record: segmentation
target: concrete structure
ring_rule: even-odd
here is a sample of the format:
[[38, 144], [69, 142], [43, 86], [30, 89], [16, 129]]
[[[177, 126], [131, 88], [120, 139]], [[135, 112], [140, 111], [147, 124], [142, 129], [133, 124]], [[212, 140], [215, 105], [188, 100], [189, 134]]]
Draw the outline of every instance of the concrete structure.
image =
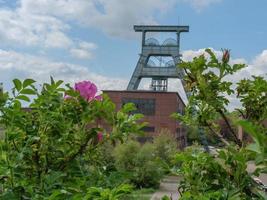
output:
[[148, 140], [152, 140], [152, 137], [159, 133], [164, 129], [168, 129], [171, 134], [175, 137], [180, 148], [185, 147], [187, 142], [186, 137], [186, 131], [184, 127], [182, 127], [178, 121], [169, 116], [175, 112], [183, 113], [185, 106], [181, 98], [178, 93], [174, 92], [169, 92], [147, 91], [124, 91], [104, 90], [103, 92], [108, 95], [115, 104], [117, 109], [121, 108], [123, 104], [131, 102], [134, 103], [137, 109], [134, 113], [141, 113], [145, 115], [143, 121], [150, 123], [143, 129], [146, 133], [145, 137], [140, 138], [141, 141], [144, 142]]

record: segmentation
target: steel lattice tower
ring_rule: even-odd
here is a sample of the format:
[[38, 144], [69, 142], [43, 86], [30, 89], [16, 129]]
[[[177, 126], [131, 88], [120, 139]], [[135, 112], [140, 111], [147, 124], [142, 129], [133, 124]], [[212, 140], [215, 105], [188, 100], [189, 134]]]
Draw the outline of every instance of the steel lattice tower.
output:
[[[127, 88], [127, 90], [137, 90], [139, 85], [142, 78], [152, 78], [151, 89], [155, 91], [167, 91], [168, 82], [168, 78], [174, 78], [181, 79], [183, 84], [184, 71], [178, 67], [177, 67], [180, 61], [180, 55], [179, 51], [180, 47], [180, 32], [189, 32], [189, 26], [136, 26], [135, 24], [134, 29], [137, 32], [142, 32], [142, 49], [139, 60], [133, 73]], [[169, 42], [165, 42], [162, 44], [158, 44], [157, 42], [153, 42], [153, 39], [146, 39], [146, 32], [175, 32], [177, 36], [176, 39], [169, 40]], [[172, 57], [173, 61], [171, 65], [161, 66], [153, 66], [149, 65], [148, 61], [151, 56], [167, 56]]]

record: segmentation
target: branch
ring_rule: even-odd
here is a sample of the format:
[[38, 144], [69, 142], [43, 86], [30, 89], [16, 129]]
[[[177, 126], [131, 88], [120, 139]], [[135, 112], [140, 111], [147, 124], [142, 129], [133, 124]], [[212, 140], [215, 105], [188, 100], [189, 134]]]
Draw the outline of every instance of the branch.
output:
[[221, 116], [224, 120], [231, 133], [234, 138], [236, 144], [240, 147], [242, 147], [242, 143], [238, 138], [235, 133], [235, 132], [231, 126], [229, 121], [228, 119], [222, 110], [218, 109], [215, 110], [221, 115]]
[[246, 119], [246, 117], [242, 110], [237, 108], [236, 110], [241, 114], [243, 119]]
[[219, 137], [222, 142], [226, 145], [228, 146], [231, 144], [226, 140], [224, 139], [222, 135], [214, 130], [213, 129], [210, 124], [207, 124], [208, 127], [210, 131], [218, 137]]
[[81, 154], [85, 151], [91, 137], [90, 133], [89, 135], [88, 133], [85, 139], [85, 142], [82, 144], [77, 152], [64, 159], [64, 160], [59, 167], [59, 170], [64, 170], [66, 168], [67, 164], [74, 160], [77, 156]]

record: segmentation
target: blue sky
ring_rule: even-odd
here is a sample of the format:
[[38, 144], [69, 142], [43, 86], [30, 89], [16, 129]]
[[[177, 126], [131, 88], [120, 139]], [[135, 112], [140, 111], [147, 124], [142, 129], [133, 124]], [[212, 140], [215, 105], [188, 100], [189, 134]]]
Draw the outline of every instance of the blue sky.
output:
[[[71, 83], [81, 80], [91, 80], [97, 84], [100, 89], [125, 89], [136, 64], [140, 50], [140, 35], [132, 30], [133, 24], [190, 25], [190, 33], [183, 33], [181, 39], [181, 50], [183, 54], [183, 59], [188, 60], [202, 53], [204, 48], [210, 47], [220, 56], [220, 48], [230, 48], [232, 55], [232, 62], [245, 62], [249, 67], [237, 75], [229, 78], [233, 80], [238, 80], [242, 77], [248, 77], [252, 74], [267, 74], [267, 11], [267, 0], [248, 1], [240, 0], [0, 0], [0, 82], [3, 82], [6, 88], [10, 88], [12, 78], [23, 78], [30, 77], [42, 82], [48, 80], [50, 75]], [[171, 85], [173, 90], [181, 86]]]

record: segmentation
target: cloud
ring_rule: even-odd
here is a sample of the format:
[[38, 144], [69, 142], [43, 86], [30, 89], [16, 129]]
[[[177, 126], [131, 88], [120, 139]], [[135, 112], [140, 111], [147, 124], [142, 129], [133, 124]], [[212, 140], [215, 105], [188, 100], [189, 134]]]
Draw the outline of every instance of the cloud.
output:
[[223, 0], [183, 0], [183, 2], [188, 3], [196, 10], [199, 12], [201, 11], [212, 4], [218, 3], [222, 1]]
[[71, 40], [64, 32], [69, 29], [69, 26], [56, 18], [52, 16], [33, 15], [26, 13], [19, 9], [14, 10], [0, 9], [0, 38], [1, 42], [13, 45], [17, 45], [18, 44], [22, 46], [39, 46], [54, 47], [56, 41], [56, 47], [67, 47], [71, 42]]
[[133, 24], [158, 24], [158, 20], [155, 18], [160, 14], [170, 12], [178, 3], [186, 3], [191, 5], [195, 10], [200, 11], [212, 4], [220, 2], [222, 0], [133, 0], [135, 1], [127, 0], [72, 0], [48, 0], [44, 1], [40, 0], [20, 0], [20, 8], [23, 12], [35, 15], [53, 16], [67, 23], [72, 22], [85, 27], [92, 27], [102, 31], [110, 36], [125, 38], [132, 38], [137, 36], [133, 31]]
[[89, 80], [94, 82], [101, 89], [125, 89], [126, 87], [127, 81], [123, 79], [119, 78], [114, 78], [108, 77], [91, 72], [88, 68], [83, 66], [62, 62], [55, 62], [43, 57], [29, 55], [24, 53], [19, 53], [14, 51], [10, 51], [0, 50], [0, 80], [4, 82], [5, 86], [9, 84], [10, 80], [17, 78], [23, 79], [26, 78], [32, 78], [36, 80], [40, 83], [47, 81], [51, 75], [56, 79], [60, 79], [73, 84], [75, 82], [83, 80]]
[[47, 33], [45, 40], [45, 45], [46, 47], [55, 48], [67, 48], [71, 46], [73, 42], [70, 38], [69, 38], [63, 33], [59, 31], [52, 31], [54, 32]]
[[[66, 19], [62, 19], [50, 12], [44, 12], [47, 8], [42, 6], [46, 1], [35, 0], [37, 1], [22, 0], [15, 9], [9, 9], [5, 7], [0, 9], [0, 39], [1, 43], [11, 47], [17, 47], [18, 45], [23, 48], [28, 47], [36, 47], [41, 49], [43, 48], [46, 50], [51, 48], [58, 49], [74, 49], [70, 51], [71, 55], [75, 55], [76, 58], [87, 59], [91, 58], [93, 53], [91, 52], [96, 48], [92, 48], [91, 43], [86, 44], [86, 42], [78, 40], [68, 35], [68, 31], [72, 28], [71, 24], [66, 22]], [[51, 1], [49, 5], [53, 8], [54, 2], [57, 4], [60, 2], [64, 3], [65, 7], [66, 7], [74, 12], [78, 12], [80, 10], [75, 10], [75, 7], [73, 7], [67, 3], [68, 2], [58, 1]], [[56, 8], [59, 13], [61, 11], [60, 7]], [[35, 5], [41, 6], [39, 10]]]
[[197, 10], [203, 9], [208, 6], [221, 0], [136, 0], [134, 1], [116, 0], [43, 0], [17, 0], [15, 7], [11, 8], [1, 6], [0, 11], [0, 41], [5, 44], [14, 46], [18, 45], [23, 46], [52, 48], [63, 49], [72, 48], [71, 54], [77, 58], [88, 59], [92, 53], [76, 47], [75, 39], [68, 35], [68, 31], [73, 29], [73, 25], [81, 26], [87, 28], [94, 28], [99, 30], [110, 36], [124, 38], [132, 38], [137, 36], [133, 30], [133, 24], [158, 24], [157, 16], [161, 13], [166, 13], [174, 8], [178, 3], [187, 3], [191, 5]]
[[91, 59], [93, 57], [92, 50], [95, 50], [97, 47], [97, 45], [93, 43], [86, 42], [82, 41], [84, 42], [80, 42], [77, 48], [73, 48], [70, 50], [70, 54], [75, 58], [82, 59]]

